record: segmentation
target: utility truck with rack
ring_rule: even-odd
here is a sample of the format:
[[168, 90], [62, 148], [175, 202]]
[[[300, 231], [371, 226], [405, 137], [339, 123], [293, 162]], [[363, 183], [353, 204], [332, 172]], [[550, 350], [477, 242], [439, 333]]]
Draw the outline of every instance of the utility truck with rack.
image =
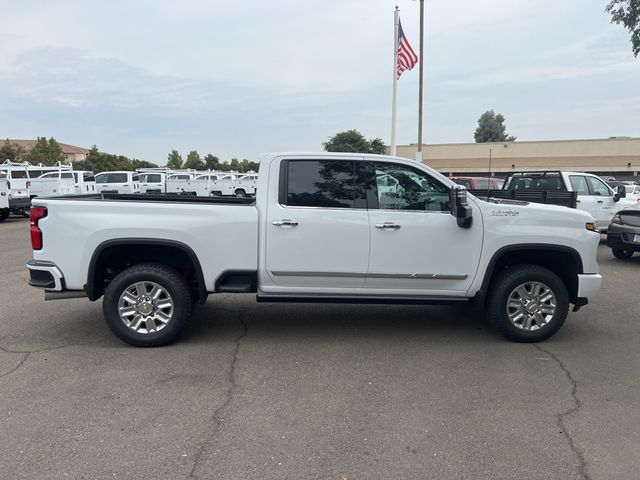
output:
[[[45, 299], [87, 296], [92, 302], [101, 298], [107, 326], [122, 340], [136, 346], [153, 346], [171, 343], [190, 320], [192, 305], [218, 293], [254, 293], [258, 302], [334, 302], [438, 304], [474, 302], [502, 334], [513, 341], [536, 342], [552, 336], [564, 323], [572, 304], [574, 312], [592, 300], [602, 285], [596, 258], [600, 235], [590, 214], [576, 209], [511, 200], [479, 199], [428, 166], [396, 157], [326, 152], [271, 154], [262, 157], [256, 198], [239, 198], [122, 194], [34, 199], [30, 225], [33, 259], [27, 264], [31, 285], [45, 290]], [[398, 184], [393, 191], [383, 188], [391, 176]]]

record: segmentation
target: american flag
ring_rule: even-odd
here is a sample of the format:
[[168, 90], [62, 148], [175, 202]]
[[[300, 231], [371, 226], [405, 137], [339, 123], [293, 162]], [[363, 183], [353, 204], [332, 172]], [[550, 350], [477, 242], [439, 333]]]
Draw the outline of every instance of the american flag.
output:
[[399, 21], [398, 30], [398, 44], [396, 68], [396, 74], [398, 79], [405, 70], [411, 70], [418, 62], [418, 58], [409, 43], [404, 33]]

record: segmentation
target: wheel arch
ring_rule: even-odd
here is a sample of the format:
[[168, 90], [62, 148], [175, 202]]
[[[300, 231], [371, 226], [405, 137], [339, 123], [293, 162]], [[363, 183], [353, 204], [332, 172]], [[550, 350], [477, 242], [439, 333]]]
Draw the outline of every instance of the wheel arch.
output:
[[560, 245], [540, 244], [519, 244], [502, 247], [494, 253], [486, 269], [480, 290], [476, 295], [483, 303], [494, 279], [498, 273], [511, 266], [519, 264], [530, 264], [542, 266], [559, 276], [566, 286], [572, 303], [577, 302], [578, 282], [577, 275], [583, 273], [583, 264], [579, 253], [574, 248]]
[[[91, 301], [95, 301], [103, 295], [106, 283], [122, 269], [141, 263], [153, 262], [165, 265], [173, 268], [180, 272], [190, 283], [191, 289], [195, 291], [200, 302], [205, 303], [207, 296], [207, 290], [201, 265], [196, 254], [188, 245], [174, 240], [147, 238], [123, 238], [104, 241], [95, 249], [90, 261], [87, 276], [87, 282], [84, 287], [85, 292]], [[112, 267], [111, 271], [107, 271], [108, 267]]]

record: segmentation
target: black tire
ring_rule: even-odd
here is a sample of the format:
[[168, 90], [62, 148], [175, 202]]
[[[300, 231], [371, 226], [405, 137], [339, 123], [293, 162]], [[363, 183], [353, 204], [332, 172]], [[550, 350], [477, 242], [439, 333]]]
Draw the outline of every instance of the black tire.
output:
[[240, 189], [239, 189], [235, 191], [235, 196], [239, 198], [243, 198], [246, 197], [246, 192], [244, 190]]
[[[569, 307], [569, 297], [567, 289], [564, 283], [556, 274], [545, 268], [537, 265], [521, 264], [513, 266], [498, 274], [492, 283], [489, 291], [486, 305], [488, 322], [495, 328], [507, 339], [518, 342], [537, 342], [542, 341], [554, 335], [562, 326], [567, 318]], [[538, 282], [549, 288], [555, 297], [555, 311], [546, 324], [534, 330], [526, 330], [515, 325], [509, 318], [507, 308], [509, 298], [515, 291], [517, 287], [528, 282]]]
[[631, 258], [634, 252], [633, 250], [627, 249], [623, 249], [613, 248], [612, 251], [613, 255], [618, 259], [627, 259]]
[[[192, 306], [190, 293], [184, 280], [176, 270], [160, 264], [152, 263], [145, 263], [132, 266], [123, 271], [112, 280], [105, 291], [103, 303], [103, 310], [106, 322], [114, 334], [123, 341], [131, 345], [141, 347], [151, 347], [165, 345], [173, 342], [190, 320]], [[158, 285], [168, 292], [173, 303], [173, 310], [169, 320], [158, 332], [138, 332], [126, 325], [120, 317], [119, 310], [119, 300], [125, 291], [137, 282], [152, 282]]]
[[10, 213], [10, 209], [6, 208], [7, 209], [0, 209], [0, 222], [4, 221], [5, 220], [9, 217]]

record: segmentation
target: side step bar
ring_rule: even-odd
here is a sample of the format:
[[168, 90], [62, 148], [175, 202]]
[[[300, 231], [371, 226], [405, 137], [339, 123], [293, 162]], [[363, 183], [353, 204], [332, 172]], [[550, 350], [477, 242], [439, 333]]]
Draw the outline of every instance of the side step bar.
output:
[[256, 298], [258, 302], [307, 303], [335, 303], [358, 304], [400, 304], [433, 305], [444, 305], [466, 303], [473, 300], [465, 297], [409, 297], [389, 296], [385, 297], [355, 296], [307, 295], [302, 295], [258, 294]]
[[66, 299], [79, 298], [86, 298], [87, 296], [85, 292], [81, 290], [67, 290], [63, 291], [45, 291], [45, 301], [54, 300]]

